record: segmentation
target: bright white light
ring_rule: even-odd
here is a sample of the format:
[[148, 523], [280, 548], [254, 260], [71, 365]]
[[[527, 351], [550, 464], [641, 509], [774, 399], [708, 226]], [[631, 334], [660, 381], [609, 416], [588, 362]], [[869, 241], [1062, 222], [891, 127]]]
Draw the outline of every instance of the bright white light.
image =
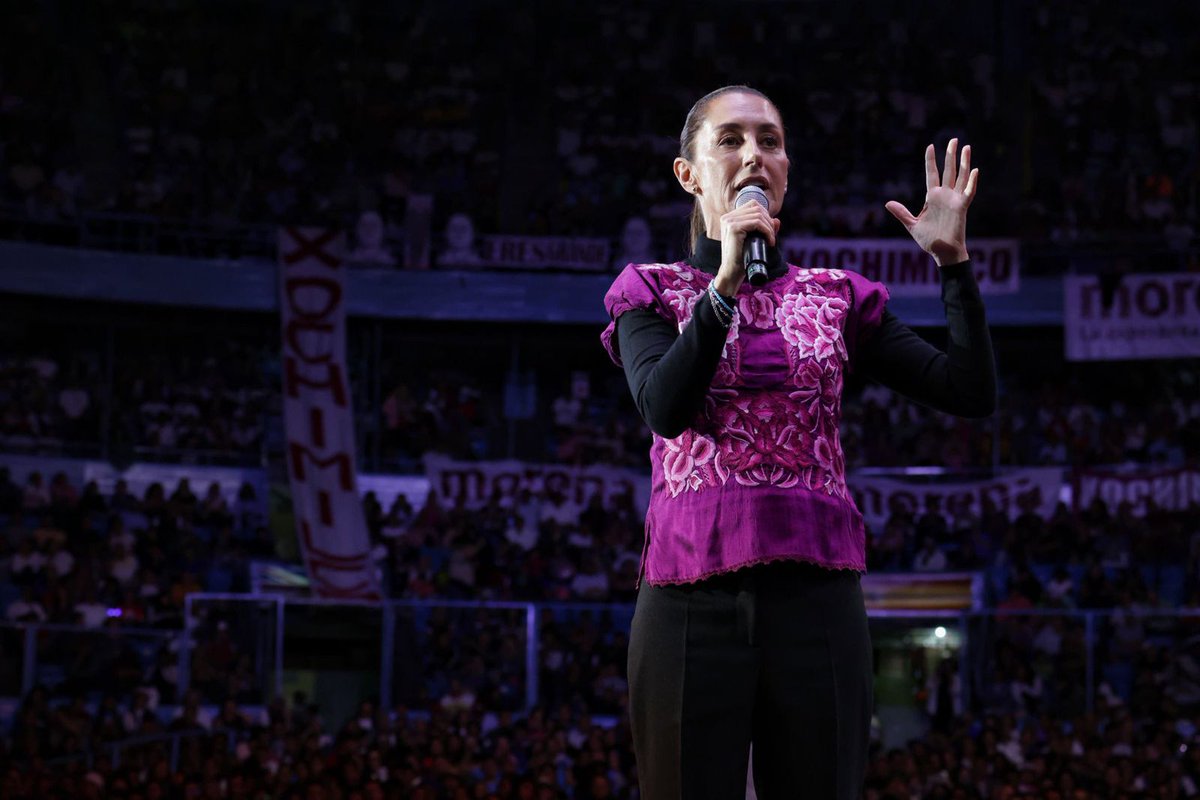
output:
[[946, 628], [942, 626], [938, 626], [934, 632], [935, 636], [939, 639], [945, 638], [947, 634]]

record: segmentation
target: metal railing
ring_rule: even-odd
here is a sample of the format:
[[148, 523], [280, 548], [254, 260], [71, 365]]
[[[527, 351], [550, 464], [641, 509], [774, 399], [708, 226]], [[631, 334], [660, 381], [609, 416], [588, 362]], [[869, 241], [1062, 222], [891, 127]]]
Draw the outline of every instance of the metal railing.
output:
[[[1047, 685], [1048, 704], [1079, 706], [1077, 711], [1093, 711], [1099, 681], [1114, 683], [1114, 691], [1127, 693], [1137, 641], [1150, 641], [1169, 648], [1183, 648], [1194, 632], [1200, 637], [1200, 609], [1182, 609], [992, 610], [959, 612], [874, 610], [868, 613], [880, 641], [888, 637], [888, 629], [927, 630], [934, 626], [951, 629], [954, 654], [958, 657], [965, 703], [971, 702], [973, 693], [982, 692], [980, 703], [999, 690], [997, 680], [1020, 684], [1020, 676], [1009, 673], [1020, 664], [1030, 665], [1048, 684], [1065, 681], [1083, 690], [1070, 699], [1055, 696], [1055, 686]], [[408, 665], [410, 678], [443, 682], [464, 662], [460, 654], [452, 654], [445, 663], [427, 660], [447, 656], [429, 641], [431, 631], [454, 632], [454, 642], [467, 645], [481, 636], [496, 640], [495, 630], [523, 643], [524, 697], [521, 706], [527, 709], [544, 699], [545, 687], [539, 686], [543, 634], [556, 618], [569, 629], [583, 618], [606, 617], [611, 629], [626, 635], [634, 606], [627, 604], [515, 603], [415, 600], [347, 605], [338, 601], [273, 599], [276, 643], [272, 686], [283, 686], [286, 653], [284, 612], [287, 606], [359, 607], [379, 610], [379, 651], [377, 696], [384, 707], [421, 695], [421, 687], [396, 679], [404, 671], [397, 660], [423, 654], [427, 661]], [[192, 659], [186, 656], [196, 644], [200, 620], [195, 613], [205, 602], [265, 602], [260, 596], [195, 594], [188, 598], [187, 627], [182, 643], [181, 671]], [[1045, 650], [1016, 650], [1043, 636]], [[1130, 641], [1128, 631], [1143, 628], [1147, 634]], [[181, 687], [188, 686], [188, 674], [181, 672]], [[1062, 676], [1078, 666], [1080, 674]], [[438, 614], [440, 629], [429, 620]], [[503, 671], [505, 664], [488, 666]]]
[[106, 680], [119, 681], [123, 678], [115, 666], [119, 661], [131, 667], [135, 657], [142, 674], [149, 672], [161, 652], [170, 650], [171, 643], [181, 635], [182, 631], [132, 627], [92, 627], [65, 624], [0, 622], [0, 688], [0, 694], [15, 694], [14, 689], [23, 697], [36, 685], [60, 686], [65, 683], [85, 685], [94, 676], [104, 676]]
[[[594, 641], [607, 641], [614, 653], [623, 648], [633, 613], [631, 604], [490, 602], [427, 600], [393, 600], [380, 603], [301, 599], [272, 595], [198, 593], [187, 596], [183, 631], [12, 623], [0, 623], [0, 695], [26, 695], [36, 684], [77, 692], [93, 674], [112, 669], [114, 654], [138, 653], [144, 673], [166, 652], [178, 652], [177, 702], [193, 689], [203, 704], [219, 703], [230, 673], [252, 678], [239, 693], [239, 702], [262, 706], [287, 693], [285, 673], [333, 671], [351, 689], [352, 703], [371, 695], [382, 708], [419, 707], [445, 695], [451, 682], [461, 677], [500, 676], [481, 702], [520, 711], [551, 699], [556, 687], [541, 685], [547, 636], [556, 638], [558, 651], [570, 651], [569, 636], [588, 626]], [[1157, 648], [1169, 655], [1167, 690], [1182, 704], [1200, 704], [1200, 680], [1192, 686], [1189, 664], [1200, 659], [1200, 608], [1074, 609], [931, 611], [873, 610], [869, 615], [877, 649], [923, 647], [957, 663], [964, 705], [998, 709], [1030, 703], [1067, 714], [1094, 711], [1101, 684], [1109, 684], [1105, 697], [1129, 696], [1135, 683], [1137, 659], [1145, 646]], [[63, 666], [64, 653], [78, 661], [94, 656], [78, 674]], [[237, 653], [236, 659], [211, 664], [220, 653]], [[352, 673], [361, 680], [345, 682]]]
[[[173, 774], [178, 770], [181, 742], [186, 739], [205, 737], [213, 735], [209, 730], [193, 729], [168, 733], [134, 736], [121, 739], [97, 743], [77, 752], [46, 759], [43, 764], [47, 769], [83, 761], [90, 770], [97, 756], [107, 754], [113, 770], [120, 767], [123, 753], [131, 749], [169, 743], [170, 750], [169, 755], [170, 770]], [[231, 737], [230, 747], [234, 747], [234, 741]]]

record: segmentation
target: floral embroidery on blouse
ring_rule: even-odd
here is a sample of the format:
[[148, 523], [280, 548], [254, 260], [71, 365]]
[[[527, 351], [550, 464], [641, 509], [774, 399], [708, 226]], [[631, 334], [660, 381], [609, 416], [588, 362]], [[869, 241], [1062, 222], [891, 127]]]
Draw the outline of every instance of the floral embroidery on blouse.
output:
[[[670, 288], [663, 288], [662, 295], [676, 315], [678, 332], [682, 333], [690, 322], [697, 302], [706, 295], [707, 284], [697, 290], [690, 287]], [[730, 348], [736, 343], [738, 336], [739, 319], [737, 314], [735, 314], [729, 330], [725, 344], [722, 351], [722, 362], [731, 357]], [[690, 281], [692, 276], [688, 275], [685, 279]]]
[[[800, 483], [808, 489], [844, 498], [847, 492], [844, 477], [844, 459], [837, 432], [844, 363], [848, 359], [843, 330], [850, 307], [842, 270], [800, 270], [795, 282], [804, 286], [800, 292], [787, 291], [781, 296], [764, 289], [738, 296], [738, 307], [703, 411], [694, 425], [675, 439], [662, 439], [661, 457], [664, 477], [671, 496], [718, 486], [734, 479], [739, 485], [790, 488]], [[758, 392], [740, 385], [741, 355], [738, 325], [761, 331], [779, 330], [788, 349], [791, 392]], [[680, 332], [687, 326], [705, 289], [684, 269], [670, 269], [662, 276], [661, 295], [675, 316]]]

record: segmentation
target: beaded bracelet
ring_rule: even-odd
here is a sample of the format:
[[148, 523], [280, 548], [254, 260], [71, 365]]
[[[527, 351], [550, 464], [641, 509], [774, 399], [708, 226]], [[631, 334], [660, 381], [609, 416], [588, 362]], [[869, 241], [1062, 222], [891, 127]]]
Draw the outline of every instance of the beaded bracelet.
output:
[[711, 281], [707, 287], [714, 298], [726, 311], [731, 317], [734, 313], [734, 309], [715, 289], [714, 285]]
[[718, 321], [723, 327], [728, 328], [732, 325], [734, 314], [734, 309], [724, 300], [710, 283], [707, 292], [711, 306]]

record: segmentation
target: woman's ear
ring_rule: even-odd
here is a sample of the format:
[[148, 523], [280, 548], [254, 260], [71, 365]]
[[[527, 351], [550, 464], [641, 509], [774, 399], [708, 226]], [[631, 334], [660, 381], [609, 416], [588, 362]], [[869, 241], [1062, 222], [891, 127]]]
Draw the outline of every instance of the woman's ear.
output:
[[700, 194], [700, 189], [692, 169], [690, 162], [682, 157], [677, 157], [674, 161], [673, 166], [673, 170], [676, 177], [682, 188], [690, 194]]

